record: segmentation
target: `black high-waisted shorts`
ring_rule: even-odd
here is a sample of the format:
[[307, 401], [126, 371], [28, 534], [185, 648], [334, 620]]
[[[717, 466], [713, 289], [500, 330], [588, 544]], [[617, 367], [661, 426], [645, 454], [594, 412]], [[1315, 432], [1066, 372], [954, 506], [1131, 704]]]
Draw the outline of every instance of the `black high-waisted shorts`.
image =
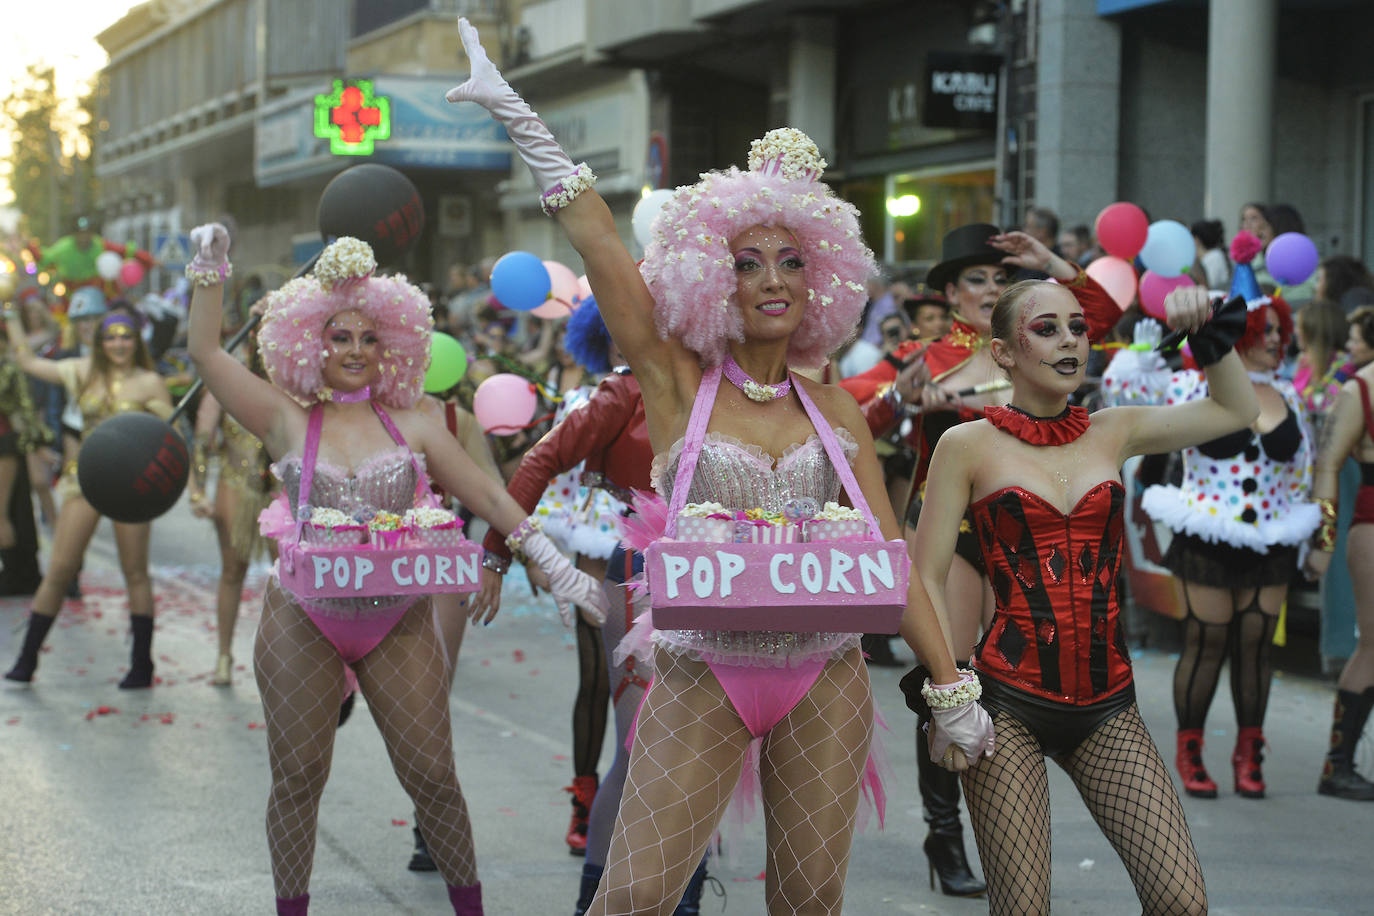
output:
[[1072, 752], [1105, 722], [1132, 706], [1136, 702], [1133, 682], [1106, 699], [1084, 706], [1073, 706], [1054, 702], [1011, 686], [997, 679], [979, 673], [983, 691], [981, 703], [995, 721], [999, 714], [1011, 716], [1024, 725], [1038, 741], [1044, 755], [1056, 757]]

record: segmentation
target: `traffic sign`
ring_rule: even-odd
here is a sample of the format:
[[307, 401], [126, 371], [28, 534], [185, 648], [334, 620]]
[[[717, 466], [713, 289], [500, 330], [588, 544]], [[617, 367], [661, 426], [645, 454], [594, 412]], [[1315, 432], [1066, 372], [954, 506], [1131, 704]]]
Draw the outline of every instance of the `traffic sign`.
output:
[[158, 234], [155, 241], [154, 256], [161, 266], [170, 269], [178, 269], [184, 267], [191, 257], [191, 242], [188, 234]]

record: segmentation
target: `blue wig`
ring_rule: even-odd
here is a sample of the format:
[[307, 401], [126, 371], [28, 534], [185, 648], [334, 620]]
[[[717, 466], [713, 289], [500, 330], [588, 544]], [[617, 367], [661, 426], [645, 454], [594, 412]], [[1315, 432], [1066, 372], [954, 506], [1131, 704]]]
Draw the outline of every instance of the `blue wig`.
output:
[[594, 298], [590, 296], [584, 299], [568, 320], [562, 347], [585, 369], [594, 374], [605, 374], [611, 370], [609, 359], [610, 336]]

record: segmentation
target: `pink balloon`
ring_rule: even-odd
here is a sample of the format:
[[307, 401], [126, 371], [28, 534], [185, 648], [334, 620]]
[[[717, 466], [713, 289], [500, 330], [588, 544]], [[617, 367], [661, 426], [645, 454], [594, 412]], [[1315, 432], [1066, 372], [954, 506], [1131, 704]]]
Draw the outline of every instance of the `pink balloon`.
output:
[[484, 431], [498, 435], [511, 435], [523, 429], [532, 420], [537, 404], [537, 395], [534, 385], [523, 377], [510, 373], [502, 373], [490, 377], [481, 383], [474, 394], [473, 411]]
[[572, 308], [568, 303], [556, 298], [551, 298], [541, 305], [532, 310], [531, 314], [540, 318], [554, 320], [568, 317], [572, 313]]
[[1086, 267], [1086, 273], [1100, 284], [1123, 310], [1129, 307], [1135, 296], [1137, 284], [1135, 271], [1130, 263], [1117, 257], [1105, 256], [1094, 260]]
[[130, 288], [137, 285], [143, 278], [144, 274], [144, 268], [137, 260], [127, 260], [121, 265], [119, 273], [120, 284], [126, 288]]
[[1193, 280], [1187, 273], [1172, 277], [1163, 277], [1148, 270], [1141, 277], [1139, 285], [1139, 298], [1142, 309], [1153, 317], [1164, 321], [1166, 315], [1164, 304], [1167, 295], [1175, 289], [1195, 285]]
[[585, 274], [577, 278], [578, 288], [577, 296], [572, 301], [574, 309], [579, 305], [583, 299], [590, 298], [593, 294]]
[[1133, 259], [1145, 245], [1149, 227], [1148, 219], [1142, 209], [1130, 202], [1116, 202], [1104, 208], [1095, 219], [1095, 234], [1100, 246], [1110, 255], [1127, 260]]
[[557, 262], [551, 261], [543, 261], [544, 265], [549, 273], [551, 282], [550, 299], [561, 300], [564, 304], [571, 303], [578, 293], [577, 276], [567, 267]]

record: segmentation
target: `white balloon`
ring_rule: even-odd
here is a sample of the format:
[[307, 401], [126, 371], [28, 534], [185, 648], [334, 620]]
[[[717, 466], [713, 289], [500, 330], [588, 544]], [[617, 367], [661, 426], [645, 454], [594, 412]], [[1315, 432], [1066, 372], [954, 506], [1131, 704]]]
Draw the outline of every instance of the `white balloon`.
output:
[[124, 259], [117, 253], [113, 251], [104, 251], [96, 259], [97, 272], [102, 279], [113, 280], [118, 277]]
[[652, 237], [651, 232], [652, 224], [674, 192], [670, 189], [656, 189], [645, 196], [636, 204], [632, 216], [632, 226], [635, 239], [643, 247], [647, 247]]

